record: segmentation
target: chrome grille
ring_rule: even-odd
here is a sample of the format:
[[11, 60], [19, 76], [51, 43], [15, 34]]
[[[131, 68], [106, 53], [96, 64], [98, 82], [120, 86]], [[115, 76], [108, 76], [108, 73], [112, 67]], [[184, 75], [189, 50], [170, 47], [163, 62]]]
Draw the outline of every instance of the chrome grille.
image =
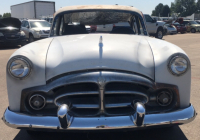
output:
[[101, 95], [101, 87], [94, 83], [82, 83], [70, 85], [56, 89], [56, 97], [54, 101], [55, 105], [58, 106], [63, 105], [61, 104], [66, 104], [70, 107], [70, 111], [73, 116], [84, 116], [105, 115], [125, 115], [130, 114], [134, 112], [133, 107], [133, 101], [140, 101], [144, 103], [148, 102], [148, 96], [144, 93], [147, 92], [143, 88], [133, 84], [125, 83], [119, 83], [113, 82], [106, 85], [105, 84], [105, 89], [103, 89], [103, 95]]
[[139, 86], [131, 83], [114, 82], [106, 85], [105, 90], [105, 112], [110, 115], [126, 115], [131, 114], [134, 112], [133, 108], [134, 100], [135, 102], [139, 101], [144, 103], [144, 104], [148, 102], [148, 99], [147, 92], [145, 89], [145, 88]]
[[[67, 104], [70, 108], [70, 113], [74, 116], [95, 116], [106, 115], [111, 116], [124, 115], [129, 114], [133, 112], [133, 104], [132, 104], [134, 100], [139, 100], [145, 103], [149, 101], [149, 89], [154, 89], [154, 83], [148, 79], [138, 75], [116, 72], [103, 71], [101, 72], [96, 71], [94, 72], [89, 72], [77, 73], [59, 77], [52, 79], [44, 86], [34, 87], [23, 90], [22, 94], [21, 111], [26, 111], [33, 114], [47, 115], [48, 114], [43, 112], [51, 108], [55, 108], [55, 113], [53, 113], [56, 117], [56, 109], [58, 109], [58, 106], [62, 104]], [[46, 97], [47, 101], [46, 106], [41, 110], [36, 112], [32, 110], [29, 106], [27, 102], [32, 94], [42, 94]]]
[[81, 83], [79, 84], [74, 84], [59, 88], [60, 89], [56, 89], [56, 96], [57, 96], [54, 101], [55, 105], [58, 106], [63, 105], [61, 104], [66, 104], [70, 107], [70, 111], [73, 116], [93, 116], [97, 114], [98, 114], [100, 104], [99, 106], [99, 102], [100, 100], [99, 97], [98, 87], [96, 84], [92, 83]]

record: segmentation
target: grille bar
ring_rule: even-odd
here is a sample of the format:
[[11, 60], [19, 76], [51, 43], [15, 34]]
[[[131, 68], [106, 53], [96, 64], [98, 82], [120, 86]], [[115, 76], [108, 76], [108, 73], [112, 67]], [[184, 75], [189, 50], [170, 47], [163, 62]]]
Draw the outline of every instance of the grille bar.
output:
[[85, 108], [98, 109], [99, 107], [99, 105], [95, 104], [74, 104], [73, 103], [72, 108], [74, 108], [78, 109]]
[[120, 103], [116, 104], [107, 104], [106, 103], [105, 108], [120, 108], [127, 107], [131, 106], [131, 103]]

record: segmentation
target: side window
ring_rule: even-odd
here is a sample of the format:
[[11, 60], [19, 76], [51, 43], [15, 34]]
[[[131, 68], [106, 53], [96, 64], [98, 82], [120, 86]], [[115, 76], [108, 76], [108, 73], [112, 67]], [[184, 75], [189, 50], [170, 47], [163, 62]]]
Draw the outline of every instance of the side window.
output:
[[29, 26], [28, 22], [26, 20], [24, 26], [25, 27]]
[[63, 35], [63, 29], [64, 21], [63, 17], [62, 17], [60, 25], [59, 35]]
[[153, 22], [153, 20], [149, 15], [145, 15], [146, 22]]
[[138, 29], [141, 35], [144, 35], [144, 31], [143, 27], [139, 18], [138, 19], [138, 26], [139, 24], [138, 28], [140, 29]]
[[136, 33], [134, 34], [138, 34], [137, 26], [136, 22], [135, 17], [132, 17], [131, 25], [133, 29], [133, 31]]
[[25, 21], [22, 21], [22, 22], [21, 26], [24, 27], [25, 27]]
[[189, 23], [187, 21], [183, 21], [184, 26], [185, 25]]

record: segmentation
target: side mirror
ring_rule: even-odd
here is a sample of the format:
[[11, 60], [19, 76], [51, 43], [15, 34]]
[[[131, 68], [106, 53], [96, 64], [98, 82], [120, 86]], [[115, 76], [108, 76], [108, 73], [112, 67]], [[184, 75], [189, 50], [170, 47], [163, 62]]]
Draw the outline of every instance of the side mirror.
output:
[[29, 28], [28, 24], [26, 27], [27, 28]]

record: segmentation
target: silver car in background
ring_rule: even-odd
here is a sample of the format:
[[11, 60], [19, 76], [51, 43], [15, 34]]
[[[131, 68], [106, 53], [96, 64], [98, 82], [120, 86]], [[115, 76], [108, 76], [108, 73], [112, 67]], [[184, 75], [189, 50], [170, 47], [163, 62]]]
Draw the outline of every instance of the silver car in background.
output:
[[21, 30], [24, 31], [24, 32], [26, 36], [27, 39], [28, 37], [29, 41], [30, 42], [34, 42], [35, 40], [47, 38], [49, 35], [51, 24], [44, 20], [34, 20], [28, 19], [30, 20], [26, 20], [22, 21], [22, 26]]
[[166, 29], [166, 34], [172, 34], [170, 35], [177, 34], [177, 30], [176, 27], [170, 24], [165, 24], [164, 27], [165, 31]]

